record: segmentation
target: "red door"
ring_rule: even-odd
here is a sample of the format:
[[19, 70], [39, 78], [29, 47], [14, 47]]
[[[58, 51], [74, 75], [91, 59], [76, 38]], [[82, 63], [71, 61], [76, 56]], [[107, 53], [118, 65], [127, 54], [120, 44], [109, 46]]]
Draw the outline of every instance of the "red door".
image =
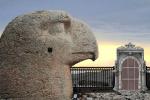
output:
[[123, 90], [138, 90], [138, 86], [139, 76], [139, 66], [136, 60], [132, 59], [133, 58], [129, 58], [125, 60], [122, 65], [122, 71], [121, 75], [122, 87]]

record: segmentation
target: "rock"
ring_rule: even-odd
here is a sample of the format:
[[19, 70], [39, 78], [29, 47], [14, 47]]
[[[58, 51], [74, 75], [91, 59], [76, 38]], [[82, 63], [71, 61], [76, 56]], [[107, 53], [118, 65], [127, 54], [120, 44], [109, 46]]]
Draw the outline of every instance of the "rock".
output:
[[89, 97], [88, 96], [86, 100], [93, 100], [93, 99]]
[[144, 95], [145, 99], [143, 100], [150, 100], [150, 93], [145, 93]]
[[119, 95], [117, 95], [113, 97], [113, 100], [126, 100], [126, 99]]
[[71, 100], [72, 92], [72, 82], [70, 70], [70, 67], [77, 63], [86, 59], [90, 59], [95, 60], [97, 57], [97, 46], [95, 38], [92, 33], [89, 27], [83, 22], [76, 19], [72, 17], [67, 13], [62, 11], [39, 11], [23, 15], [17, 17], [8, 24], [3, 33], [0, 40], [0, 95], [1, 99], [22, 100]]
[[87, 98], [92, 98], [92, 100], [150, 100], [150, 95], [149, 91], [145, 93], [141, 93], [140, 91], [120, 91], [121, 95], [116, 94], [116, 92], [112, 92], [102, 93], [104, 92], [98, 93], [88, 93], [84, 94], [84, 100], [87, 100]]

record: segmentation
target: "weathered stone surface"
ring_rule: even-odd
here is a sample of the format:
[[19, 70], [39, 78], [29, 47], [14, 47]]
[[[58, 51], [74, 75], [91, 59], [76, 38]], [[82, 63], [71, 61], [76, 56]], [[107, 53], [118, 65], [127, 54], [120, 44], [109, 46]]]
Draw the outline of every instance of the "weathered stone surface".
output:
[[102, 93], [104, 92], [98, 93], [89, 93], [81, 94], [80, 92], [80, 96], [79, 98], [78, 96], [79, 100], [87, 100], [87, 98], [91, 98], [91, 100], [150, 100], [150, 91], [146, 91], [146, 93], [145, 93], [138, 91], [120, 91], [120, 94], [118, 94], [114, 92], [109, 92], [105, 93], [107, 92]]
[[83, 22], [76, 19], [72, 17], [65, 12], [61, 11], [38, 11], [28, 14], [23, 15], [17, 17], [9, 23], [2, 35], [0, 41], [0, 98], [9, 100], [70, 100], [72, 93], [72, 83], [70, 69], [71, 66], [81, 61], [86, 59], [90, 59], [95, 60], [97, 57], [97, 46], [96, 41], [91, 31], [87, 25]]

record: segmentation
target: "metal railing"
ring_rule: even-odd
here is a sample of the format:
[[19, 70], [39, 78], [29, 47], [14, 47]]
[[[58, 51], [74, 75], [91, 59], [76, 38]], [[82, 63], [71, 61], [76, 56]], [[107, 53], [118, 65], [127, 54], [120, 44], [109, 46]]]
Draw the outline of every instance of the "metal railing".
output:
[[146, 66], [146, 85], [149, 90], [150, 88], [150, 67]]
[[92, 92], [97, 91], [112, 90], [114, 85], [115, 77], [113, 72], [112, 72], [114, 69], [114, 67], [72, 67], [71, 69], [73, 84], [74, 92], [80, 92], [85, 91], [83, 92], [87, 91]]

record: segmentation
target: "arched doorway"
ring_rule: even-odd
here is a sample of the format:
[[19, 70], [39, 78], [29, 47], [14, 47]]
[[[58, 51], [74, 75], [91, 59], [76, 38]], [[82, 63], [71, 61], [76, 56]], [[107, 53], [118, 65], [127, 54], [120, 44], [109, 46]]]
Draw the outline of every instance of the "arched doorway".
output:
[[121, 80], [122, 86], [122, 90], [138, 90], [139, 75], [139, 66], [137, 61], [133, 58], [127, 58], [127, 59], [123, 61], [122, 65]]

